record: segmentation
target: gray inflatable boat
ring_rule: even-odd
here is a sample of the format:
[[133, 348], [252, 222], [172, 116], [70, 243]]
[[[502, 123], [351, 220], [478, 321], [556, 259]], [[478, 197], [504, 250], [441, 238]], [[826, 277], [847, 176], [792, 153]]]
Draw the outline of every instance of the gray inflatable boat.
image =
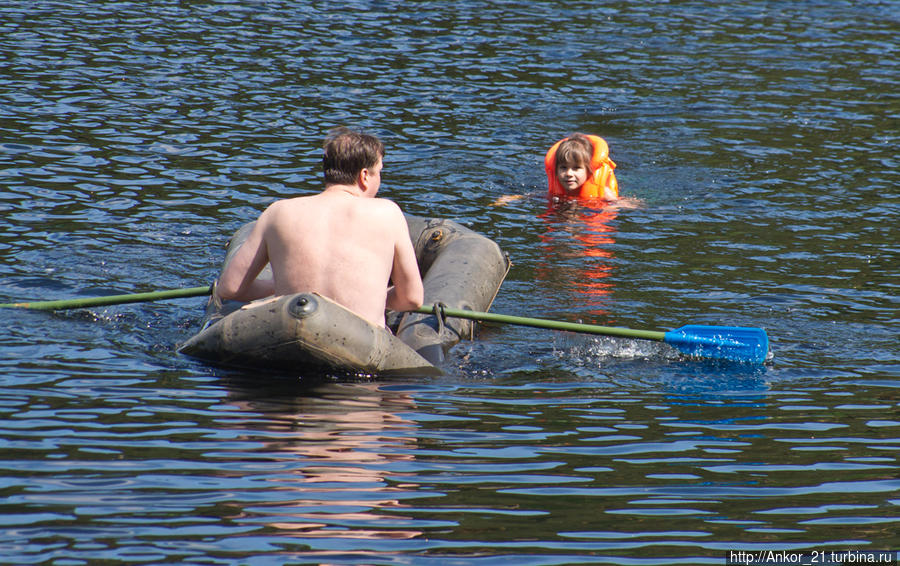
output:
[[[247, 304], [229, 301], [221, 302], [213, 295], [208, 302], [202, 330], [179, 347], [179, 353], [219, 365], [286, 370], [311, 370], [359, 375], [438, 375], [448, 351], [462, 339], [474, 338], [475, 322], [459, 318], [442, 318], [436, 314], [388, 313], [387, 322], [393, 332], [374, 325], [333, 301], [314, 293], [300, 293], [255, 301]], [[425, 218], [406, 215], [424, 286], [425, 305], [439, 304], [456, 309], [488, 311], [510, 267], [508, 258], [495, 242], [451, 220]], [[238, 230], [229, 243], [223, 268], [250, 234], [253, 223], [248, 223]], [[271, 277], [271, 270], [267, 267], [259, 277]]]

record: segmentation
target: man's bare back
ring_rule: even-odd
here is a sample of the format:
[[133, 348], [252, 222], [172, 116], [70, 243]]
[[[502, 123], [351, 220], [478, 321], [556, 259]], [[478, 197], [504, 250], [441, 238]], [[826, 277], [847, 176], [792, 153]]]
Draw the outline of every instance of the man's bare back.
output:
[[[423, 288], [405, 218], [397, 205], [389, 200], [374, 197], [380, 185], [381, 159], [375, 166], [363, 169], [356, 184], [333, 184], [317, 195], [276, 201], [262, 213], [248, 238], [231, 260], [218, 281], [217, 293], [221, 298], [247, 301], [273, 294], [278, 295], [302, 292], [315, 292], [332, 299], [377, 325], [384, 326], [384, 309], [413, 310], [422, 304]], [[255, 280], [267, 262], [272, 265], [273, 281]]]

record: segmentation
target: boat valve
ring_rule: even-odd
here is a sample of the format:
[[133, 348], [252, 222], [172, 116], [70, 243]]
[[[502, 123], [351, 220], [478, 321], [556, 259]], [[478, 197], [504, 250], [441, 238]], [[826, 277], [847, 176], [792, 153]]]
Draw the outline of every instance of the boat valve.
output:
[[288, 310], [291, 315], [297, 318], [303, 318], [312, 314], [318, 309], [318, 302], [313, 295], [304, 293], [298, 296], [292, 301], [288, 307]]
[[424, 247], [424, 251], [428, 253], [436, 253], [436, 252], [442, 244], [443, 239], [444, 235], [442, 230], [438, 229], [430, 234], [429, 239], [425, 243]]

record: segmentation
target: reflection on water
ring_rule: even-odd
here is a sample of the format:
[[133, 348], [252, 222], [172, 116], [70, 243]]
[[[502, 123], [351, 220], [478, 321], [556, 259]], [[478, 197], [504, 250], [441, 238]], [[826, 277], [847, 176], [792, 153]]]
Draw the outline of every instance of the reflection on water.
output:
[[615, 235], [614, 221], [620, 209], [612, 207], [598, 210], [578, 205], [575, 201], [552, 205], [540, 217], [547, 229], [539, 236], [542, 247], [542, 256], [537, 268], [537, 283], [559, 289], [563, 292], [573, 291], [576, 295], [571, 298], [572, 302], [579, 304], [586, 312], [602, 317], [608, 316], [610, 296], [616, 286], [609, 278], [613, 270]]
[[[410, 519], [390, 513], [407, 507], [402, 498], [414, 492], [418, 486], [414, 483], [392, 481], [392, 477], [411, 460], [417, 447], [417, 424], [401, 415], [416, 410], [413, 396], [372, 383], [334, 383], [311, 390], [307, 396], [297, 398], [295, 390], [285, 387], [282, 398], [260, 397], [258, 386], [246, 385], [244, 389], [231, 388], [230, 402], [247, 414], [264, 414], [254, 425], [254, 435], [265, 439], [256, 456], [274, 462], [283, 462], [291, 472], [267, 478], [281, 494], [277, 501], [245, 507], [232, 520], [241, 523], [265, 524], [290, 537], [333, 537], [353, 539], [402, 539], [417, 537], [422, 531], [399, 528]], [[248, 424], [239, 420], [230, 424], [243, 427]]]

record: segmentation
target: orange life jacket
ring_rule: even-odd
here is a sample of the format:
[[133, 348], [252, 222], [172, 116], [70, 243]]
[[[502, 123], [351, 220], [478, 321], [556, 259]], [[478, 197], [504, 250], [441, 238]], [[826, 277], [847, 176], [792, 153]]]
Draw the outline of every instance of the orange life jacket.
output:
[[[595, 135], [586, 135], [593, 147], [593, 153], [590, 164], [590, 173], [587, 179], [580, 189], [578, 197], [585, 199], [608, 199], [610, 193], [614, 199], [618, 197], [618, 184], [613, 171], [616, 165], [609, 157], [609, 151], [608, 146], [604, 139]], [[548, 197], [566, 197], [566, 192], [559, 183], [556, 173], [556, 153], [560, 144], [568, 138], [564, 138], [552, 146], [548, 151], [545, 157], [545, 169], [547, 174], [549, 187], [548, 192]]]

